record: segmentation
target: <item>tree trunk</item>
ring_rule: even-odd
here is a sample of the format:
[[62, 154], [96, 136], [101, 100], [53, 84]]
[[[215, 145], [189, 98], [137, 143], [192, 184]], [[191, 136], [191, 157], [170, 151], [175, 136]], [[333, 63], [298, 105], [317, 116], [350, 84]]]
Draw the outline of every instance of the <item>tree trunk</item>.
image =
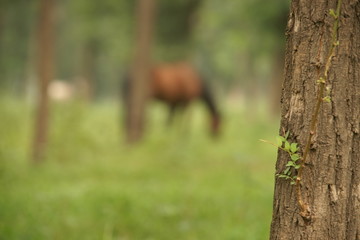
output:
[[38, 162], [42, 160], [46, 148], [48, 131], [49, 102], [47, 92], [48, 86], [50, 81], [53, 77], [54, 67], [54, 32], [53, 34], [54, 27], [54, 16], [53, 12], [54, 8], [54, 0], [41, 0], [40, 5], [40, 15], [38, 29], [38, 80], [39, 87], [38, 102], [35, 123], [35, 134], [33, 142], [33, 161]]
[[[338, 36], [339, 44], [335, 49], [333, 57], [328, 57], [330, 47], [333, 43], [331, 37], [335, 20], [329, 10], [337, 8], [337, 0], [324, 0], [320, 1], [306, 0], [293, 0], [287, 28], [287, 43], [285, 65], [285, 78], [282, 95], [282, 105], [281, 134], [290, 131], [289, 141], [298, 143], [300, 147], [300, 154], [304, 156], [308, 138], [312, 135], [307, 158], [302, 169], [302, 175], [297, 185], [291, 185], [289, 181], [282, 178], [276, 178], [270, 239], [351, 240], [360, 240], [360, 139], [359, 134], [360, 122], [360, 2], [356, 0], [343, 0], [339, 20]], [[316, 104], [316, 96], [321, 84], [316, 83], [324, 74], [328, 59], [330, 59], [328, 75], [325, 83], [327, 94], [331, 97], [331, 101], [321, 103], [315, 131], [310, 133], [311, 124]], [[281, 173], [289, 159], [289, 153], [279, 150], [276, 168], [277, 173]], [[299, 195], [302, 200], [304, 204], [299, 204]], [[301, 174], [297, 171], [293, 170], [294, 175]], [[308, 213], [304, 214], [304, 205]], [[300, 188], [300, 196], [296, 190]]]
[[77, 92], [80, 98], [81, 99], [89, 102], [94, 99], [95, 93], [96, 63], [96, 59], [98, 52], [97, 40], [91, 39], [84, 44], [82, 51], [82, 56], [80, 70], [80, 76], [75, 80], [75, 84]]
[[145, 116], [145, 109], [148, 87], [148, 82], [150, 63], [150, 58], [151, 42], [155, 9], [155, 0], [139, 0], [137, 10], [137, 33], [135, 45], [135, 52], [133, 64], [130, 75], [131, 75], [129, 100], [128, 104], [126, 124], [127, 128], [127, 142], [132, 143], [141, 139], [144, 130]]

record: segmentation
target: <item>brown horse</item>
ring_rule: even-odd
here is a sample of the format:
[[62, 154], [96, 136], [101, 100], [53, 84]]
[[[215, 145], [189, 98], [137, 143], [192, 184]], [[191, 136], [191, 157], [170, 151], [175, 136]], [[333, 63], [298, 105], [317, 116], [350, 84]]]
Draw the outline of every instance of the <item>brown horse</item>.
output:
[[[169, 119], [171, 121], [176, 110], [179, 109], [184, 108], [194, 101], [198, 99], [202, 101], [208, 109], [211, 119], [211, 130], [214, 136], [218, 134], [220, 125], [220, 115], [212, 95], [205, 81], [201, 77], [199, 73], [188, 63], [174, 63], [170, 64], [164, 64], [155, 66], [151, 68], [149, 82], [149, 94], [152, 99], [156, 99], [168, 105], [170, 110]], [[128, 92], [129, 84], [127, 79], [124, 89]]]

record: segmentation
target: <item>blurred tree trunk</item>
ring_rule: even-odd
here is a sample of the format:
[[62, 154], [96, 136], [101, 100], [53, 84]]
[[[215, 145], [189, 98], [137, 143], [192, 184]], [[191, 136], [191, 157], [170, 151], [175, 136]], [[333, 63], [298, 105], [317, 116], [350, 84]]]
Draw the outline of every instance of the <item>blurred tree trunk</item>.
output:
[[90, 101], [94, 98], [95, 92], [95, 82], [96, 62], [96, 58], [98, 52], [97, 41], [93, 39], [89, 39], [84, 45], [82, 52], [82, 57], [80, 67], [80, 77], [76, 78], [75, 81], [76, 88], [81, 99], [86, 101]]
[[6, 80], [5, 61], [6, 61], [3, 55], [4, 55], [3, 50], [4, 35], [5, 36], [4, 32], [6, 24], [6, 15], [5, 17], [6, 11], [6, 2], [1, 2], [0, 0], [0, 52], [0, 87], [3, 89], [6, 85]]
[[[332, 41], [332, 31], [335, 18], [329, 14], [330, 8], [336, 9], [337, 0], [314, 1], [310, 0], [293, 0], [287, 28], [287, 45], [285, 61], [285, 80], [282, 94], [281, 133], [290, 131], [289, 141], [298, 143], [300, 147], [300, 153], [304, 157], [305, 149], [309, 149], [302, 172], [295, 171], [294, 175], [301, 177], [300, 182], [291, 186], [289, 181], [282, 178], [276, 178], [270, 239], [298, 240], [302, 239], [315, 240], [323, 239], [330, 240], [360, 240], [360, 234], [360, 89], [360, 2], [353, 0], [343, 0], [338, 31], [339, 46], [335, 48], [334, 57], [329, 58], [329, 49], [332, 44], [336, 45], [336, 41]], [[282, 172], [289, 159], [289, 153], [280, 150], [276, 166], [277, 173]], [[328, 94], [331, 98], [331, 102], [321, 102], [318, 119], [312, 124], [317, 95], [320, 100]], [[325, 84], [316, 81], [325, 75], [328, 59], [332, 60]], [[325, 95], [318, 95], [318, 91], [323, 86], [327, 88]], [[310, 135], [309, 148], [305, 148]], [[303, 203], [299, 204], [298, 199], [302, 199]]]
[[0, 43], [2, 42], [3, 36], [3, 32], [5, 24], [5, 9], [4, 11], [5, 6], [4, 5], [6, 4], [0, 3]]
[[27, 46], [27, 55], [25, 64], [24, 77], [25, 79], [23, 84], [24, 90], [24, 94], [27, 101], [29, 101], [34, 98], [35, 89], [36, 85], [36, 78], [37, 76], [35, 67], [36, 65], [36, 48], [35, 44], [38, 36], [34, 30], [32, 30], [31, 32], [30, 30]]
[[127, 109], [127, 117], [126, 121], [127, 133], [127, 142], [132, 143], [140, 140], [143, 134], [145, 121], [145, 108], [148, 91], [148, 82], [151, 54], [151, 42], [153, 31], [153, 25], [155, 14], [155, 0], [138, 0], [137, 13], [136, 11], [137, 21], [137, 28], [135, 44], [135, 50], [132, 68], [130, 74], [129, 91], [129, 99]]
[[33, 153], [32, 158], [34, 162], [38, 162], [42, 160], [46, 149], [48, 134], [48, 132], [49, 99], [48, 98], [47, 91], [49, 83], [53, 77], [54, 71], [54, 0], [40, 0], [40, 10], [38, 28], [37, 56], [38, 58], [37, 62], [38, 74], [38, 82], [39, 88], [37, 108], [35, 122], [35, 133], [33, 143]]

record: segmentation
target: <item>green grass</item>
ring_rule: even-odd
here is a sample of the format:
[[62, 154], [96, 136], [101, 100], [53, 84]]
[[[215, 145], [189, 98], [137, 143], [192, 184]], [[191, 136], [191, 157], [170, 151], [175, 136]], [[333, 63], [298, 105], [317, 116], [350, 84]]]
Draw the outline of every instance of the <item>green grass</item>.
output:
[[145, 139], [136, 146], [130, 147], [123, 144], [123, 131], [120, 127], [119, 105], [109, 102], [87, 105], [77, 103], [53, 104], [49, 145], [46, 162], [34, 167], [29, 160], [33, 122], [32, 107], [14, 99], [4, 98], [0, 101], [1, 124], [0, 129], [0, 239], [120, 239], [143, 240], [242, 239], [268, 239], [271, 216], [275, 158], [276, 149], [258, 141], [259, 138], [273, 139], [277, 132], [277, 122], [268, 117], [260, 107], [256, 110], [239, 109], [235, 106], [228, 106], [224, 113], [224, 125], [221, 138], [214, 140], [209, 137], [204, 111], [200, 106], [195, 106], [184, 116], [178, 118], [173, 127], [165, 127], [166, 114], [162, 107], [155, 105], [149, 112], [150, 116]]

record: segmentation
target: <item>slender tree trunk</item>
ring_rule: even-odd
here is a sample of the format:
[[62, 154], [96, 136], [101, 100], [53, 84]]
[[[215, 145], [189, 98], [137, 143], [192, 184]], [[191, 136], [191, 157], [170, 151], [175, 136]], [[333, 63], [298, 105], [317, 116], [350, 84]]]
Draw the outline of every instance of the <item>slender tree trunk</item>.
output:
[[[5, 6], [4, 5], [6, 4], [1, 4], [0, 2], [0, 44], [3, 39], [3, 33], [5, 25], [5, 9], [4, 11]], [[1, 48], [1, 44], [0, 46]]]
[[40, 0], [40, 15], [38, 27], [38, 79], [39, 89], [38, 102], [35, 123], [35, 133], [33, 143], [33, 153], [32, 157], [33, 161], [38, 162], [42, 160], [46, 148], [48, 133], [49, 100], [48, 99], [47, 91], [50, 80], [53, 78], [54, 66], [54, 13], [53, 15], [54, 7], [54, 0]]
[[29, 33], [29, 36], [27, 46], [27, 51], [25, 64], [24, 71], [24, 76], [25, 80], [23, 84], [24, 84], [24, 92], [25, 98], [28, 102], [29, 101], [34, 99], [35, 90], [36, 86], [37, 74], [35, 67], [37, 63], [36, 54], [36, 45], [38, 36], [36, 31], [32, 29]]
[[[329, 50], [332, 44], [332, 36], [335, 19], [329, 10], [337, 8], [337, 0], [293, 0], [287, 28], [287, 43], [285, 65], [285, 81], [283, 85], [282, 100], [282, 108], [281, 133], [290, 131], [289, 141], [298, 143], [300, 147], [300, 153], [304, 156], [308, 139], [311, 139], [308, 152], [298, 184], [291, 186], [289, 181], [282, 178], [276, 178], [273, 211], [273, 217], [271, 227], [271, 239], [345, 240], [360, 240], [360, 234], [360, 81], [360, 2], [356, 0], [342, 0], [339, 21], [339, 27], [337, 32], [339, 44], [335, 49], [333, 57], [329, 57]], [[316, 101], [317, 93], [322, 83], [316, 81], [325, 75], [327, 64], [330, 68], [324, 86], [327, 90], [320, 97], [331, 96], [331, 102], [321, 102], [318, 118], [315, 122], [315, 131], [311, 131], [311, 122], [313, 118]], [[290, 155], [280, 149], [276, 166], [277, 173], [283, 172]], [[294, 170], [294, 174], [299, 176], [300, 172]], [[299, 203], [300, 197], [303, 202]]]
[[97, 44], [96, 40], [88, 40], [84, 45], [82, 52], [82, 56], [80, 70], [80, 77], [76, 80], [75, 85], [76, 83], [76, 88], [81, 99], [89, 102], [94, 99], [95, 93], [96, 62], [97, 52], [98, 54], [97, 48]]
[[145, 109], [148, 87], [148, 82], [150, 63], [150, 57], [151, 43], [155, 10], [155, 0], [138, 0], [137, 15], [137, 34], [136, 38], [134, 60], [130, 75], [131, 75], [129, 100], [128, 105], [126, 125], [127, 125], [127, 142], [131, 143], [140, 140], [143, 134], [145, 119]]

